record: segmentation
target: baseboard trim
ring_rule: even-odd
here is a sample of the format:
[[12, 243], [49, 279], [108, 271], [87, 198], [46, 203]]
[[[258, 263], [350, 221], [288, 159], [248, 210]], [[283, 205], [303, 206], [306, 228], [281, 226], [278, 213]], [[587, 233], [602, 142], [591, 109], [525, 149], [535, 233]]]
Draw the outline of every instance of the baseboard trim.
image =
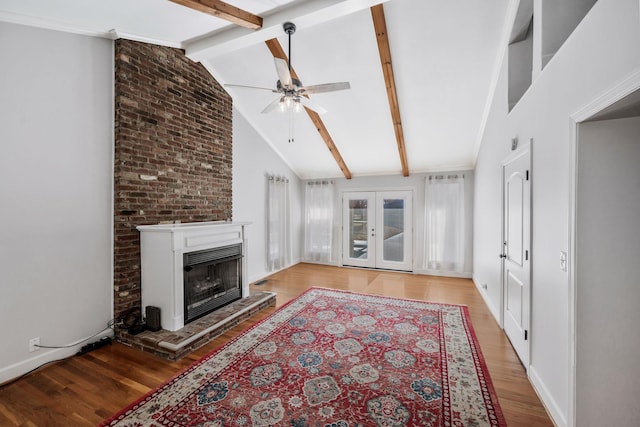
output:
[[285, 270], [298, 264], [302, 261], [296, 260], [289, 265], [280, 269], [269, 272], [263, 271], [260, 273], [249, 277], [249, 284], [252, 285], [255, 283], [265, 279], [272, 275], [284, 270]]
[[303, 263], [321, 265], [332, 266], [339, 267], [343, 265], [337, 261], [334, 261], [324, 262], [312, 260], [303, 259], [299, 262]]
[[562, 413], [559, 406], [552, 396], [537, 372], [534, 366], [532, 364], [529, 369], [529, 380], [542, 403], [556, 427], [568, 427], [567, 419]]
[[105, 330], [91, 338], [80, 342], [72, 347], [48, 350], [44, 349], [40, 350], [37, 355], [0, 369], [0, 385], [15, 379], [40, 367], [48, 363], [62, 360], [75, 355], [80, 351], [82, 347], [90, 341], [92, 342], [97, 341], [104, 337], [114, 338], [113, 330]]
[[476, 288], [482, 297], [486, 305], [489, 309], [491, 313], [500, 327], [503, 327], [500, 324], [500, 314], [498, 310], [494, 307], [492, 303], [489, 299], [487, 294], [477, 281], [475, 277], [472, 277], [472, 280]]
[[443, 271], [423, 269], [415, 269], [413, 273], [417, 274], [444, 277], [464, 278], [471, 279], [472, 277], [472, 273], [462, 272]]

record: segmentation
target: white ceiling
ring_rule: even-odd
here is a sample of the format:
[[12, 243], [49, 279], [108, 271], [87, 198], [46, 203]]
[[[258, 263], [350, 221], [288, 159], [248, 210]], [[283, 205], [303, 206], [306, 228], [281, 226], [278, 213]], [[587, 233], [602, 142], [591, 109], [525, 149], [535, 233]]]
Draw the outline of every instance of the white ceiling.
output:
[[[119, 37], [183, 48], [192, 59], [201, 61], [221, 84], [231, 83], [272, 88], [277, 79], [272, 56], [263, 41], [277, 36], [286, 52], [287, 40], [281, 25], [288, 20], [298, 25], [292, 38], [292, 64], [305, 85], [342, 81], [350, 81], [351, 90], [313, 95], [312, 99], [328, 110], [321, 118], [353, 176], [398, 174], [402, 172], [370, 9], [381, 0], [229, 0], [225, 2], [265, 18], [263, 28], [254, 32], [165, 0], [0, 0], [0, 20], [84, 34], [115, 38]], [[410, 173], [467, 169], [473, 169], [502, 54], [510, 32], [513, 0], [388, 0], [383, 3]], [[311, 121], [303, 111], [294, 116], [294, 142], [289, 144], [289, 117], [285, 112], [259, 113], [277, 95], [269, 92], [229, 88], [234, 105], [301, 178], [340, 177], [342, 173]]]

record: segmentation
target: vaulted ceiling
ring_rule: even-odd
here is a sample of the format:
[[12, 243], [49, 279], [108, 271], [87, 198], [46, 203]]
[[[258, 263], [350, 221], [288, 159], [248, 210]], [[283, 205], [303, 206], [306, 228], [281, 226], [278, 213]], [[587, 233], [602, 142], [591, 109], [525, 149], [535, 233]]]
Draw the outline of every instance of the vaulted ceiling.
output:
[[[191, 59], [201, 62], [220, 83], [275, 88], [278, 79], [273, 58], [287, 56], [290, 45], [281, 25], [291, 21], [298, 27], [291, 41], [291, 67], [304, 85], [349, 81], [350, 90], [309, 95], [312, 101], [328, 110], [324, 115], [302, 111], [291, 115], [274, 111], [264, 115], [260, 112], [280, 95], [267, 91], [232, 87], [227, 88], [238, 111], [301, 178], [318, 178], [430, 172], [473, 168], [498, 74], [501, 57], [511, 31], [513, 0], [385, 0], [228, 0], [224, 3], [218, 0], [4, 0], [0, 4], [0, 20], [83, 34], [113, 38], [123, 38], [182, 48]], [[289, 127], [293, 115], [293, 132]]]

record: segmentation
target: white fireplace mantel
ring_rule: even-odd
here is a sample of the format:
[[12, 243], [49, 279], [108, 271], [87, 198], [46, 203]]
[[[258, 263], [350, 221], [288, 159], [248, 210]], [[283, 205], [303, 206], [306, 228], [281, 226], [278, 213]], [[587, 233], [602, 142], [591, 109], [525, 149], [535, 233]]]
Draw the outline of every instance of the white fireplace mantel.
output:
[[149, 306], [159, 307], [161, 311], [161, 325], [164, 330], [176, 331], [184, 327], [183, 266], [183, 255], [186, 253], [241, 243], [243, 256], [241, 286], [243, 299], [249, 296], [249, 286], [247, 278], [247, 263], [246, 258], [247, 244], [245, 234], [245, 228], [250, 222], [215, 221], [192, 223], [147, 225], [135, 227], [140, 231], [141, 253], [141, 282], [142, 308]]

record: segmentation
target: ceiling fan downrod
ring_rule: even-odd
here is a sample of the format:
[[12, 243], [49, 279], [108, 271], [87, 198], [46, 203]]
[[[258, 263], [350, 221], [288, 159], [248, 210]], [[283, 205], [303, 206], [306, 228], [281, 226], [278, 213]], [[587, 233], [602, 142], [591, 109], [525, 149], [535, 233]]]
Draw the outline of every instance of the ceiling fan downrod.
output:
[[288, 34], [288, 66], [290, 73], [291, 71], [291, 38], [292, 34], [294, 34], [296, 30], [296, 25], [290, 22], [286, 22], [283, 24], [283, 28], [286, 34]]

